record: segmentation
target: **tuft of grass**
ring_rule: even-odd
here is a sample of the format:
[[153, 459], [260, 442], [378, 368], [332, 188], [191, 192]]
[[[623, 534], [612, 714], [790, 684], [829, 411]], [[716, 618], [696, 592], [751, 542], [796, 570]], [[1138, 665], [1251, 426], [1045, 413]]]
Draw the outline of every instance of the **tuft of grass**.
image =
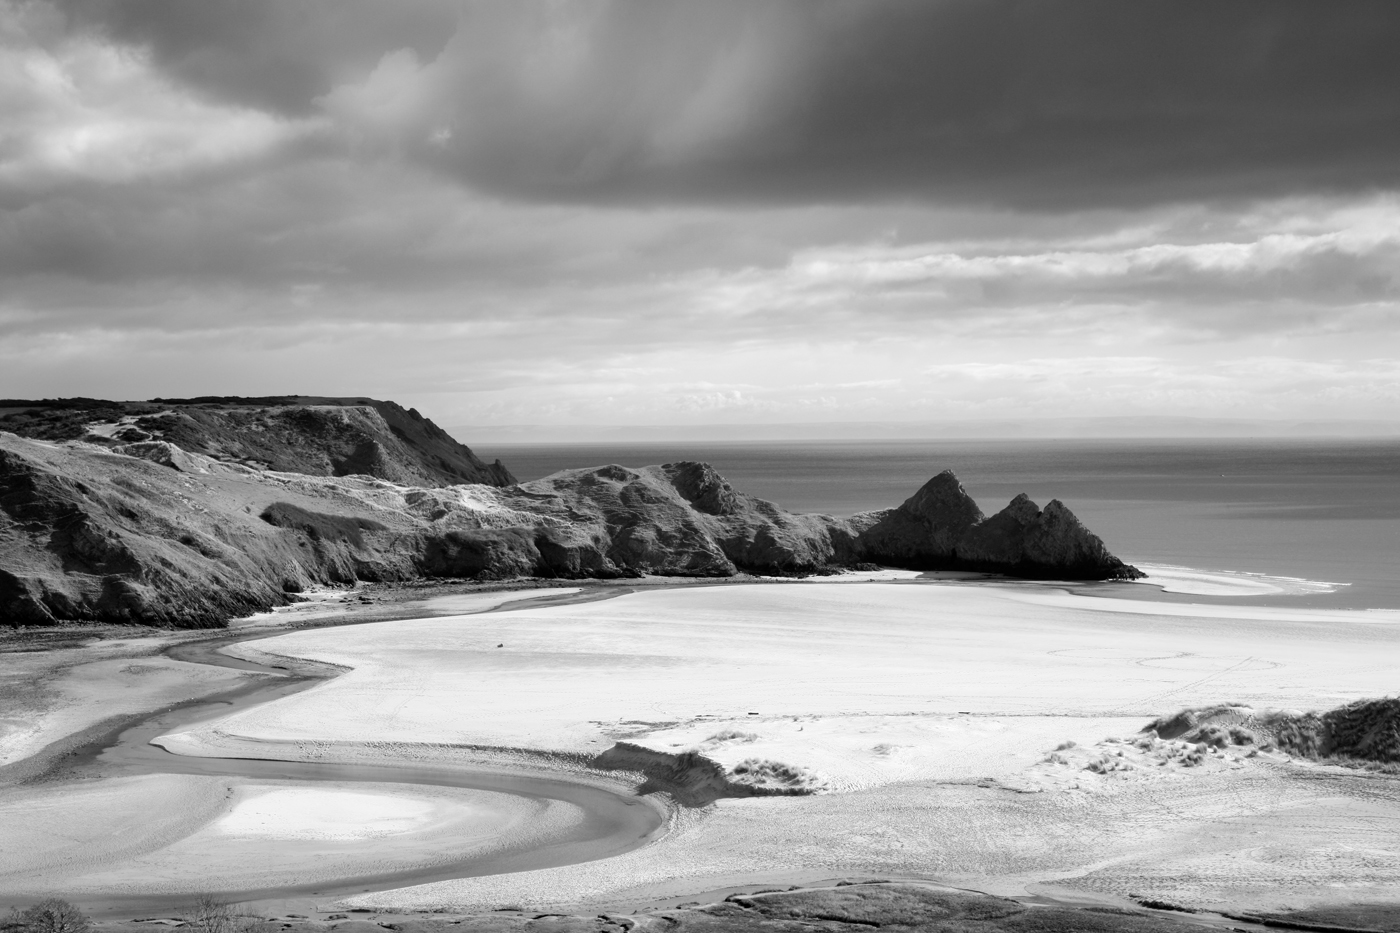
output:
[[1229, 739], [1232, 744], [1242, 746], [1257, 744], [1258, 738], [1252, 731], [1238, 727], [1231, 727], [1228, 732]]
[[1229, 731], [1220, 726], [1209, 724], [1198, 729], [1195, 736], [1199, 743], [1214, 748], [1224, 748], [1231, 744]]
[[1098, 758], [1089, 762], [1083, 769], [1098, 774], [1106, 774], [1118, 771], [1131, 771], [1135, 768], [1122, 758], [1121, 754], [1117, 755], [1104, 754]]
[[751, 757], [734, 766], [732, 773], [736, 782], [744, 784], [772, 793], [809, 794], [824, 789], [827, 782], [814, 772], [806, 768], [772, 760]]
[[210, 895], [203, 895], [187, 908], [183, 918], [187, 926], [196, 933], [269, 933], [275, 927], [271, 922], [259, 917], [240, 913], [233, 905]]
[[1234, 746], [1266, 751], [1278, 750], [1294, 756], [1329, 763], [1377, 770], [1400, 769], [1400, 697], [1359, 700], [1324, 712], [1271, 711], [1257, 713], [1246, 706], [1224, 705], [1184, 710], [1171, 717], [1155, 720], [1143, 732], [1157, 731], [1163, 738], [1178, 738], [1219, 749]]
[[1217, 705], [1185, 709], [1169, 717], [1165, 717], [1154, 720], [1144, 728], [1142, 732], [1155, 731], [1161, 738], [1168, 739], [1177, 738], [1191, 731], [1203, 722], [1229, 715], [1238, 715], [1249, 708], [1238, 704], [1217, 704]]

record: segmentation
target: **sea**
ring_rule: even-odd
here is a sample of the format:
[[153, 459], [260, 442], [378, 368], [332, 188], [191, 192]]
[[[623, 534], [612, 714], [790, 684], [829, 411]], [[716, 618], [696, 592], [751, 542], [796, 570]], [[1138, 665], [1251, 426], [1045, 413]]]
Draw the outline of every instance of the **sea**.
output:
[[938, 472], [951, 468], [985, 513], [992, 514], [1022, 491], [1041, 505], [1059, 498], [1121, 558], [1130, 563], [1277, 576], [1336, 584], [1328, 592], [1257, 598], [1324, 608], [1400, 608], [1400, 440], [1272, 439], [1174, 440], [983, 440], [722, 442], [490, 445], [475, 448], [486, 459], [500, 458], [522, 482], [564, 469], [614, 464], [632, 467], [683, 460], [708, 461], [737, 488], [796, 512], [821, 512], [838, 516], [898, 505]]

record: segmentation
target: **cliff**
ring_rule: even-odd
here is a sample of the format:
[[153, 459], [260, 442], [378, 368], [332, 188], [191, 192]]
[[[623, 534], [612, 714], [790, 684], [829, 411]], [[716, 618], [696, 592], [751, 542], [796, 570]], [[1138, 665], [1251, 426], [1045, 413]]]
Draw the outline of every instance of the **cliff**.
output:
[[258, 469], [326, 476], [368, 475], [406, 484], [438, 487], [471, 482], [504, 487], [515, 480], [499, 461], [489, 465], [414, 409], [404, 409], [395, 403], [364, 398], [287, 396], [260, 398], [212, 397], [124, 402], [90, 399], [32, 400], [0, 400], [0, 429], [33, 439], [58, 441], [79, 440], [108, 447], [162, 440], [186, 451]]
[[605, 557], [621, 570], [680, 575], [729, 576], [741, 571], [776, 574], [810, 573], [850, 564], [860, 559], [853, 533], [845, 522], [822, 515], [789, 514], [770, 502], [737, 491], [706, 463], [682, 462], [631, 470], [617, 465], [561, 472], [517, 488], [538, 510], [590, 529], [591, 539], [601, 543]]
[[995, 572], [1028, 578], [1075, 579], [1132, 579], [1143, 575], [1108, 552], [1101, 539], [1088, 530], [1060, 500], [1053, 500], [1042, 510], [1024, 494], [1017, 496], [1003, 511], [986, 518], [950, 470], [936, 476], [898, 508], [854, 516], [852, 523], [859, 530], [861, 555], [868, 561], [918, 569], [955, 569]]
[[[951, 474], [941, 474], [898, 508], [844, 519], [792, 513], [736, 490], [706, 463], [682, 462], [632, 469], [614, 465], [562, 472], [524, 485], [420, 484], [360, 471], [350, 475], [280, 470], [214, 457], [164, 438], [132, 439], [115, 430], [105, 443], [41, 440], [0, 432], [0, 620], [10, 624], [48, 624], [65, 620], [122, 621], [189, 627], [218, 626], [235, 617], [286, 603], [294, 593], [316, 584], [432, 578], [497, 579], [520, 577], [604, 578], [653, 574], [724, 577], [738, 573], [805, 574], [874, 563], [920, 568], [967, 567], [1024, 575], [1083, 579], [1130, 578], [1138, 573], [1118, 560], [1057, 501], [1040, 510], [1022, 496], [996, 516], [985, 518]], [[372, 406], [313, 406], [260, 408], [261, 423], [296, 422], [297, 409], [312, 409], [317, 424]], [[242, 409], [213, 409], [187, 413], [191, 423], [242, 424]], [[376, 464], [386, 471], [429, 468], [419, 451], [411, 461], [399, 453]], [[208, 450], [217, 435], [205, 429], [198, 437]], [[296, 459], [295, 451], [268, 450], [269, 455]]]

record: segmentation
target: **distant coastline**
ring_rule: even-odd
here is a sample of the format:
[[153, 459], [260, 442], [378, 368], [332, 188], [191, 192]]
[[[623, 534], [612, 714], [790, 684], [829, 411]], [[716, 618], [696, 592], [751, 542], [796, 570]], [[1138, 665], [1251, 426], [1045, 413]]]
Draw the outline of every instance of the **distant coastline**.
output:
[[1118, 416], [917, 421], [848, 421], [747, 424], [743, 423], [648, 424], [464, 424], [447, 426], [446, 430], [459, 440], [476, 445], [677, 441], [681, 442], [724, 441], [762, 442], [867, 440], [872, 441], [954, 440], [961, 439], [1002, 440], [1044, 439], [1073, 440], [1149, 438], [1163, 439], [1318, 438], [1400, 438], [1400, 422], [1375, 419], [1247, 419], [1149, 416]]

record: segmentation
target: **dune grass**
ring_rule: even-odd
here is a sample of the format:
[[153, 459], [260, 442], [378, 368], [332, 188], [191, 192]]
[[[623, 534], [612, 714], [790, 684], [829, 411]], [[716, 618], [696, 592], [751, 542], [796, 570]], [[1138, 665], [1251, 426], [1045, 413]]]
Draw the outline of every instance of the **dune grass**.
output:
[[1358, 700], [1323, 712], [1261, 711], [1229, 704], [1187, 709], [1149, 723], [1143, 733], [1154, 733], [1164, 739], [1178, 739], [1215, 749], [1253, 746], [1264, 751], [1278, 750], [1305, 759], [1400, 774], [1400, 696]]

